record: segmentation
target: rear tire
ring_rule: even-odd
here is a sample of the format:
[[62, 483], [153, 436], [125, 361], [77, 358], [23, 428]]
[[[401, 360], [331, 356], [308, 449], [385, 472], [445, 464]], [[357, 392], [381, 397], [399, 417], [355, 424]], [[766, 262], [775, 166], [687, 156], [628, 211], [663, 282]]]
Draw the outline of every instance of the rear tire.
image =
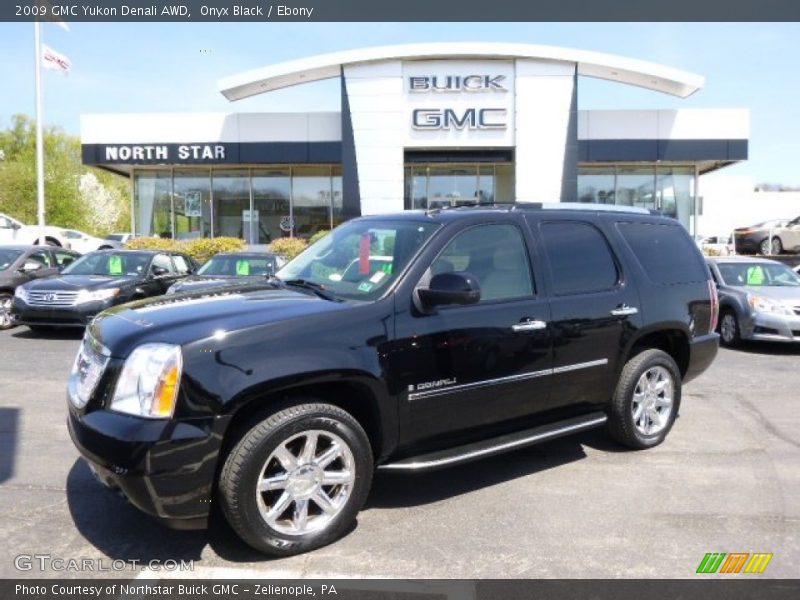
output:
[[658, 349], [648, 349], [631, 358], [624, 366], [612, 400], [609, 418], [609, 432], [618, 443], [633, 449], [646, 449], [662, 443], [672, 428], [679, 409], [681, 397], [681, 376], [677, 365], [670, 355]]
[[222, 511], [230, 525], [243, 541], [258, 551], [274, 556], [287, 556], [306, 552], [331, 543], [346, 533], [367, 498], [373, 476], [373, 460], [369, 439], [361, 426], [350, 414], [336, 406], [315, 402], [310, 399], [308, 403], [297, 404], [271, 414], [248, 430], [230, 452], [220, 473], [218, 495]]

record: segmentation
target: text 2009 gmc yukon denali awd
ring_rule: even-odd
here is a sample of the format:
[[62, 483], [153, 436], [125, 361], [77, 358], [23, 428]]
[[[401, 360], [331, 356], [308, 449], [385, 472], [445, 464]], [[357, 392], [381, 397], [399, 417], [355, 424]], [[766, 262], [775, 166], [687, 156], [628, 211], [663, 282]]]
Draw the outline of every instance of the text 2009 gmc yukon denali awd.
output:
[[101, 480], [120, 489], [135, 506], [177, 528], [203, 527], [215, 502], [235, 530], [251, 546], [274, 556], [303, 552], [331, 542], [347, 530], [368, 495], [374, 469], [420, 470], [444, 467], [605, 424], [618, 443], [640, 450], [663, 442], [680, 410], [681, 385], [707, 368], [717, 353], [717, 298], [704, 261], [686, 231], [676, 221], [634, 209], [627, 211], [558, 204], [454, 209], [359, 218], [342, 225], [261, 284], [136, 302], [101, 312], [88, 329], [68, 383], [69, 427], [73, 440]]

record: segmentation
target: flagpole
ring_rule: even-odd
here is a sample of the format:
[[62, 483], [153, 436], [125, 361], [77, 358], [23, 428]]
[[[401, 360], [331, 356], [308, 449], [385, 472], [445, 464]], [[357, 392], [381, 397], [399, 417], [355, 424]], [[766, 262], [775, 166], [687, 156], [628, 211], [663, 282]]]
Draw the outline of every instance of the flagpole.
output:
[[35, 51], [35, 80], [36, 102], [36, 162], [37, 184], [37, 195], [39, 238], [39, 244], [45, 244], [45, 205], [44, 182], [44, 157], [42, 123], [42, 84], [41, 61], [41, 45], [40, 22], [35, 20], [34, 25]]

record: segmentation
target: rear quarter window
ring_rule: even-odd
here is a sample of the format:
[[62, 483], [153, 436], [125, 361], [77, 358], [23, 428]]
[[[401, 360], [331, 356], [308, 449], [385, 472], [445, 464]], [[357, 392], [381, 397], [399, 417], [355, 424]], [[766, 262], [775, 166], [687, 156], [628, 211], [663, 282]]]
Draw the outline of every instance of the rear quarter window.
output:
[[655, 283], [664, 285], [699, 282], [704, 282], [709, 278], [698, 250], [684, 229], [679, 225], [644, 223], [618, 222], [617, 227], [623, 237], [650, 280]]

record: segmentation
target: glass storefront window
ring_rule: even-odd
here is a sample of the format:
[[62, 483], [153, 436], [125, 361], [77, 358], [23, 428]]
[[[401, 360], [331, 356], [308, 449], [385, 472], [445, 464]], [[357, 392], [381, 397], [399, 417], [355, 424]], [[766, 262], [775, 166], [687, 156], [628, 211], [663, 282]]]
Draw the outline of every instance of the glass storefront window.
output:
[[209, 170], [174, 170], [174, 183], [173, 183], [175, 219], [175, 238], [184, 239], [211, 237], [211, 183]]
[[335, 227], [344, 222], [343, 209], [343, 198], [342, 175], [342, 171], [341, 167], [336, 166], [332, 168], [332, 178], [331, 182], [333, 194], [332, 209], [333, 207], [332, 223], [332, 227]]
[[617, 204], [653, 209], [678, 220], [687, 230], [692, 231], [695, 200], [694, 166], [636, 166], [580, 167], [578, 179], [578, 200], [582, 202]]
[[250, 217], [250, 179], [248, 170], [215, 170], [212, 175], [214, 222], [213, 232], [215, 237], [225, 236], [246, 239], [249, 243]]
[[289, 169], [253, 169], [252, 174], [252, 180], [254, 211], [253, 218], [250, 222], [252, 228], [248, 238], [255, 244], [267, 244], [279, 238], [290, 236], [290, 213], [291, 181]]
[[414, 164], [405, 166], [405, 194], [404, 205], [406, 209], [428, 209], [479, 203], [509, 203], [514, 201], [514, 187], [513, 164], [478, 163], [476, 164], [462, 164], [436, 165]]
[[134, 174], [134, 217], [137, 235], [154, 236], [171, 238], [173, 233], [171, 193], [171, 175], [170, 171], [146, 170], [135, 169]]
[[615, 204], [615, 171], [613, 167], [611, 168], [595, 168], [588, 170], [580, 175], [578, 181], [578, 200], [581, 202], [604, 204]]
[[618, 205], [635, 206], [650, 209], [656, 209], [654, 183], [655, 185], [655, 173], [653, 167], [618, 168], [615, 198]]
[[294, 235], [304, 238], [310, 237], [319, 230], [330, 229], [331, 223], [332, 190], [331, 181], [331, 167], [294, 167], [292, 171], [292, 189], [293, 219], [295, 228]]

